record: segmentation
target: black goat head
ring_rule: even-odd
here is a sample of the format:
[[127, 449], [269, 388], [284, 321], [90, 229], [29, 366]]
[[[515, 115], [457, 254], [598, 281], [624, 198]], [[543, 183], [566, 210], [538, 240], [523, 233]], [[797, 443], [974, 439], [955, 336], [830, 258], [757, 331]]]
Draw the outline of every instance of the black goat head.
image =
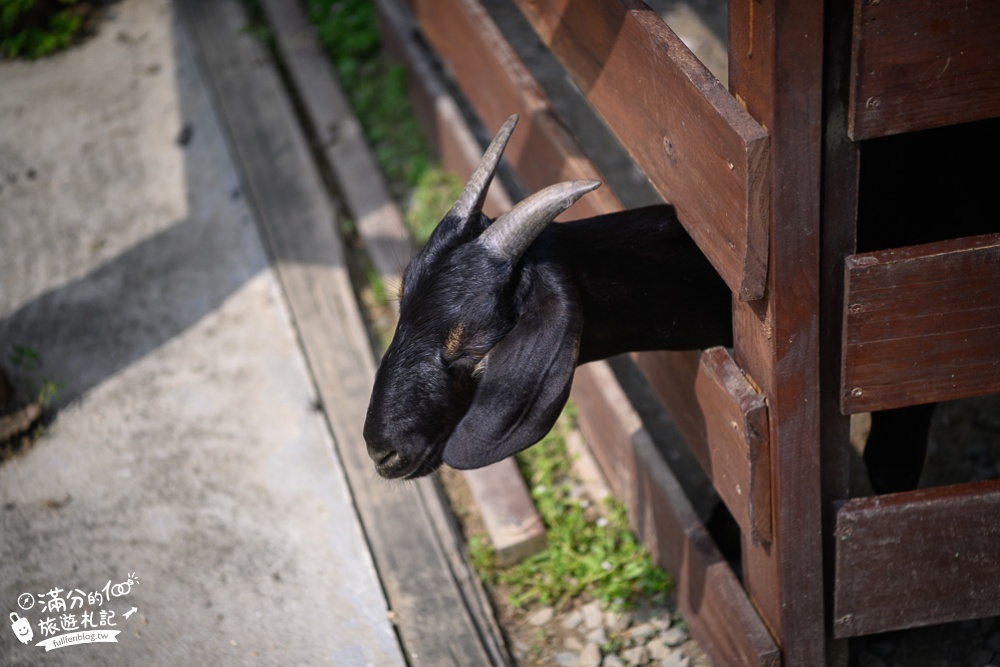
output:
[[574, 288], [555, 272], [528, 268], [524, 253], [539, 234], [560, 213], [601, 183], [589, 179], [558, 184], [532, 195], [492, 222], [481, 213], [485, 195], [518, 118], [513, 115], [501, 128], [456, 203], [408, 265], [403, 278], [399, 324], [376, 375], [364, 429], [369, 454], [379, 474], [388, 478], [412, 478], [428, 474], [443, 462], [460, 469], [482, 467], [516, 453], [541, 439], [553, 424], [567, 398], [578, 351], [581, 317]]

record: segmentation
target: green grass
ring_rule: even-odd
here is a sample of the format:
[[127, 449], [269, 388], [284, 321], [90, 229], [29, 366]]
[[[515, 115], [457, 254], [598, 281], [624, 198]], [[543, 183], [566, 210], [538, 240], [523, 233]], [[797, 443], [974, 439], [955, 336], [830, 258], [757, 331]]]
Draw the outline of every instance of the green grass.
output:
[[72, 44], [82, 24], [80, 16], [71, 11], [70, 7], [78, 0], [0, 0], [0, 55], [10, 58], [36, 59], [68, 47]]
[[462, 183], [439, 166], [431, 156], [430, 147], [415, 117], [408, 95], [405, 68], [392, 62], [382, 53], [374, 4], [369, 0], [307, 0], [307, 9], [321, 42], [329, 54], [345, 93], [395, 197], [403, 209], [405, 221], [418, 245], [422, 245], [457, 197]]
[[418, 245], [424, 244], [445, 213], [451, 208], [461, 192], [463, 185], [457, 177], [436, 165], [432, 166], [424, 171], [414, 187], [410, 203], [405, 213], [405, 220]]
[[487, 583], [510, 586], [510, 604], [516, 608], [530, 603], [557, 604], [584, 594], [595, 597], [610, 607], [629, 607], [642, 598], [660, 598], [668, 591], [670, 582], [666, 573], [654, 565], [648, 552], [637, 541], [629, 528], [625, 511], [620, 503], [609, 501], [599, 514], [573, 494], [569, 458], [564, 441], [573, 424], [572, 409], [568, 408], [546, 439], [517, 455], [517, 462], [530, 486], [532, 497], [547, 529], [548, 545], [544, 551], [510, 568], [500, 569], [495, 566], [487, 543], [481, 538], [469, 542], [473, 563]]
[[14, 382], [30, 395], [35, 396], [42, 408], [49, 408], [57, 402], [63, 388], [63, 384], [50, 379], [42, 379], [41, 374], [43, 365], [41, 355], [37, 350], [29, 346], [13, 344], [8, 353], [8, 361], [14, 372]]

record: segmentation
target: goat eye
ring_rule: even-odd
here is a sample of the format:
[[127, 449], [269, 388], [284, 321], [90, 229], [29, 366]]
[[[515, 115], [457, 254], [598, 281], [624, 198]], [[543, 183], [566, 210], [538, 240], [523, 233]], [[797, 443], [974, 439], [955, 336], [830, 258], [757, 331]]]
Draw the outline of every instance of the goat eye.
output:
[[486, 356], [485, 352], [461, 350], [452, 354], [442, 351], [441, 356], [442, 363], [449, 372], [460, 372], [464, 371], [473, 372]]

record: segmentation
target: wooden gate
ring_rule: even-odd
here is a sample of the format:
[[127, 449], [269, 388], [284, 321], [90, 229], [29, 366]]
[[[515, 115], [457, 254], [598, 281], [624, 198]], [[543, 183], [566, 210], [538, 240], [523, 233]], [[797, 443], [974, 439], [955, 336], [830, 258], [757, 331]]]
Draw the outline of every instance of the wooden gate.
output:
[[[741, 529], [742, 577], [727, 566], [605, 362], [580, 367], [573, 389], [585, 435], [641, 537], [677, 581], [681, 608], [716, 665], [845, 664], [844, 637], [1000, 613], [1000, 481], [877, 497], [848, 497], [848, 414], [1000, 391], [1000, 234], [855, 255], [861, 144], [877, 137], [1000, 116], [1000, 10], [990, 0], [781, 2], [730, 0], [728, 11], [728, 88], [708, 70], [656, 13], [636, 0], [514, 0], [518, 8], [661, 196], [676, 206], [682, 222], [733, 292], [734, 349], [633, 355]], [[414, 34], [436, 54], [480, 121], [493, 131], [513, 112], [523, 119], [505, 155], [528, 192], [570, 178], [604, 178], [554, 112], [551, 102], [478, 0], [378, 0], [389, 45], [413, 67]], [[446, 164], [464, 177], [480, 155], [434, 91], [415, 84], [412, 94]], [[572, 216], [583, 217], [623, 208], [613, 188], [602, 188], [573, 207]], [[948, 579], [934, 590], [933, 604], [914, 594], [914, 580], [898, 573]], [[953, 290], [974, 290], [980, 308], [949, 311]], [[509, 203], [493, 194], [493, 213]]]

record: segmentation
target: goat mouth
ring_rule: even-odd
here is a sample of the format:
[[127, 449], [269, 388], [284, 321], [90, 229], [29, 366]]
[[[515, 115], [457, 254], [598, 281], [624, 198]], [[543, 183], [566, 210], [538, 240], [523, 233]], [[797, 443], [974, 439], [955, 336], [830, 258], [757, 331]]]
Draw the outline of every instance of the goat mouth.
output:
[[407, 480], [416, 479], [431, 474], [442, 464], [443, 445], [436, 444], [429, 448], [420, 456], [411, 460], [407, 461], [397, 452], [393, 452], [383, 457], [376, 464], [376, 470], [379, 475], [387, 479], [403, 479]]

